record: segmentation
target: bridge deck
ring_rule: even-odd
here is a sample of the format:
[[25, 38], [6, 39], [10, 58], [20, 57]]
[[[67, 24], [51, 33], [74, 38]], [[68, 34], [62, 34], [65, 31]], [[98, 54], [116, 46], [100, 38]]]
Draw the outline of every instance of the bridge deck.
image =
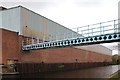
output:
[[50, 41], [49, 39], [49, 42], [36, 43], [34, 44], [22, 45], [22, 50], [29, 50], [42, 49], [46, 48], [59, 47], [75, 46], [82, 45], [88, 45], [93, 44], [104, 43], [115, 42], [119, 42], [120, 40], [119, 21], [120, 23], [119, 19], [115, 20], [114, 20], [106, 22], [96, 24], [84, 26], [85, 27], [80, 27], [76, 28], [76, 33], [77, 33], [76, 37], [75, 35], [73, 36], [71, 32], [71, 37], [67, 38], [69, 37], [65, 37], [69, 35], [70, 37], [70, 33], [64, 34], [64, 38], [62, 40], [58, 40], [54, 38], [54, 40]]

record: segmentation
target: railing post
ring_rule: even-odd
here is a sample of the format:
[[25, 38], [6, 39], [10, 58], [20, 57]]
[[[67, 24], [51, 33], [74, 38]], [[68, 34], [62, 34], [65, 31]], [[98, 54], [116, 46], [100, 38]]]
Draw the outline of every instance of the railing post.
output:
[[57, 39], [57, 35], [59, 34], [56, 34], [56, 41]]
[[63, 35], [63, 40], [65, 37], [65, 33], [61, 34]]
[[73, 31], [71, 37], [72, 39], [73, 37]]
[[92, 29], [92, 37], [93, 35], [93, 27]]
[[104, 33], [104, 25], [103, 27], [103, 35]]
[[52, 33], [52, 42], [54, 39], [54, 37]]
[[79, 32], [79, 28], [77, 26], [77, 34]]
[[66, 40], [68, 37], [68, 32], [66, 32]]
[[24, 46], [24, 41], [22, 39], [22, 46]]
[[120, 19], [118, 19], [118, 21], [117, 32], [120, 33]]
[[39, 43], [39, 38], [37, 38], [37, 43]]
[[60, 33], [58, 33], [58, 40], [60, 40]]
[[83, 35], [84, 37], [83, 33], [83, 30], [81, 30], [82, 37]]
[[115, 29], [116, 31], [115, 23], [115, 19], [114, 22], [114, 33], [116, 32]]
[[89, 24], [88, 26], [88, 37], [89, 35]]
[[101, 26], [101, 22], [100, 25], [100, 36], [102, 31], [101, 29], [102, 27]]
[[53, 33], [53, 40], [52, 41], [56, 40], [55, 39], [55, 35]]
[[77, 37], [79, 37], [79, 28], [77, 26]]
[[49, 40], [52, 41], [52, 34], [50, 34]]
[[32, 44], [34, 44], [34, 38], [32, 36]]

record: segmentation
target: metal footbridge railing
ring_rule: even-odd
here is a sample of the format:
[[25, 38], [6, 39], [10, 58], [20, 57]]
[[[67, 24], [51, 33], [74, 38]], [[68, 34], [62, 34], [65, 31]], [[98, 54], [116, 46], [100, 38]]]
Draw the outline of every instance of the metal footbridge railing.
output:
[[65, 38], [61, 40], [56, 40], [47, 42], [32, 44], [26, 45], [22, 45], [22, 50], [28, 50], [43, 49], [48, 48], [59, 47], [74, 46], [83, 45], [96, 44], [101, 43], [116, 42], [120, 41], [120, 19], [116, 19], [118, 20], [115, 20], [104, 22], [99, 23], [91, 25], [90, 25], [79, 27], [72, 29], [74, 33], [75, 32], [78, 33], [74, 36], [72, 33], [70, 38], [65, 36], [69, 34], [69, 35], [70, 36], [70, 34], [71, 33], [69, 33], [64, 34], [64, 36]]

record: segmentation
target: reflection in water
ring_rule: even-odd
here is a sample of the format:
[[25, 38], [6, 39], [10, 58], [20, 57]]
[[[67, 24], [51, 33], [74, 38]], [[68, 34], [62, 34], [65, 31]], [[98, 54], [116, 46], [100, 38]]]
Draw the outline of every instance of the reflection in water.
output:
[[119, 66], [115, 65], [117, 66], [112, 66], [112, 73], [113, 73], [119, 70], [120, 64]]
[[118, 66], [119, 65], [115, 65], [111, 66], [108, 66], [100, 67], [85, 69], [72, 71], [60, 72], [55, 73], [41, 74], [31, 74], [27, 75], [29, 74], [24, 75], [26, 74], [22, 75], [11, 75], [13, 76], [8, 75], [2, 76], [5, 78], [15, 78], [19, 79], [24, 78], [108, 78], [108, 76], [116, 72], [117, 70], [118, 72], [118, 67], [120, 67], [120, 65]]

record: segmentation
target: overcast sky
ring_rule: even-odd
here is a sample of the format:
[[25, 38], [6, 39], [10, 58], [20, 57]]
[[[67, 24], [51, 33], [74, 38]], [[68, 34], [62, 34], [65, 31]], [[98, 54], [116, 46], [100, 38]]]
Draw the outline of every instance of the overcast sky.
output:
[[[1, 1], [0, 5], [8, 8], [13, 7], [20, 5], [21, 5], [27, 8], [44, 16], [60, 24], [69, 28], [73, 28], [87, 25], [102, 22], [117, 19], [118, 17], [118, 1], [120, 0], [8, 0], [1, 0]], [[112, 43], [111, 47], [113, 45]], [[109, 43], [108, 45], [110, 45]]]
[[16, 6], [21, 5], [30, 9], [48, 18], [65, 26], [69, 28], [73, 28], [82, 26], [97, 23], [107, 21], [115, 19], [119, 18], [118, 17], [118, 1], [120, 0], [17, 0], [17, 3], [16, 0], [9, 0], [10, 2], [7, 0], [2, 0], [1, 6], [2, 5], [8, 8]]

